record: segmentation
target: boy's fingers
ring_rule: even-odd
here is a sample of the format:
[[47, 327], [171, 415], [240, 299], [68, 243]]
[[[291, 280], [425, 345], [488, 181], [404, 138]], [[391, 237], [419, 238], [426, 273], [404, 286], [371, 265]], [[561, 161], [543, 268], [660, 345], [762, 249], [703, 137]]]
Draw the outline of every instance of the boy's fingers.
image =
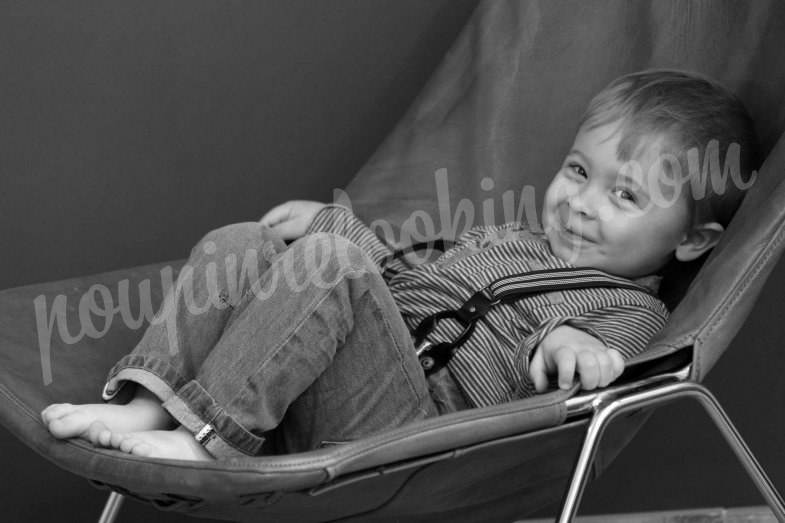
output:
[[301, 237], [304, 233], [305, 229], [305, 225], [301, 223], [301, 220], [293, 219], [289, 219], [272, 225], [272, 229], [278, 233], [284, 240], [292, 240]]
[[614, 373], [614, 380], [620, 376], [624, 370], [625, 366], [624, 360], [621, 354], [618, 350], [612, 349], [608, 349], [607, 354], [611, 360], [613, 365]]
[[614, 365], [609, 354], [606, 351], [595, 354], [599, 369], [599, 376], [598, 387], [605, 387], [615, 378]]
[[273, 226], [288, 219], [290, 214], [290, 210], [287, 204], [281, 204], [270, 209], [260, 220], [260, 224], [272, 227]]
[[597, 358], [597, 354], [588, 352], [581, 352], [577, 358], [578, 371], [583, 389], [590, 390], [596, 388], [600, 381], [600, 366]]
[[541, 350], [537, 350], [532, 358], [529, 368], [529, 374], [533, 384], [538, 392], [544, 392], [547, 388], [548, 382], [547, 375]]
[[576, 368], [576, 357], [574, 352], [567, 347], [561, 347], [554, 352], [554, 359], [558, 372], [558, 384], [561, 389], [566, 390], [571, 388]]

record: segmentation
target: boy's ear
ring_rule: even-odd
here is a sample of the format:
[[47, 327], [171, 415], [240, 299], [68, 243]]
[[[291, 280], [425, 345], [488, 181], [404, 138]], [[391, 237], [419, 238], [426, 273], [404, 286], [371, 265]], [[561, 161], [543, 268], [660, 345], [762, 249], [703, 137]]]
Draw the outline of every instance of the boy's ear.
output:
[[724, 227], [716, 222], [708, 222], [694, 227], [686, 234], [676, 249], [675, 254], [676, 259], [683, 262], [691, 261], [698, 258], [716, 245], [724, 231]]

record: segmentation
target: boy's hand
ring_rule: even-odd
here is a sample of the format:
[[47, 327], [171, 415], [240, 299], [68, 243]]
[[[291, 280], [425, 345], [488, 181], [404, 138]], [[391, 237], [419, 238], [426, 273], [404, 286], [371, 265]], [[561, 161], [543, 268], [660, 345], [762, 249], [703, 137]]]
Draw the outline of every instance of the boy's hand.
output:
[[320, 202], [301, 200], [293, 200], [274, 207], [261, 218], [260, 223], [270, 227], [280, 234], [284, 240], [293, 240], [302, 237], [305, 233], [308, 226], [313, 218], [326, 204]]
[[529, 367], [530, 376], [538, 392], [544, 392], [548, 387], [548, 375], [557, 374], [560, 389], [569, 389], [577, 371], [583, 390], [589, 390], [606, 386], [618, 377], [624, 369], [624, 360], [617, 350], [608, 348], [593, 336], [583, 331], [563, 324], [550, 332], [536, 348]]

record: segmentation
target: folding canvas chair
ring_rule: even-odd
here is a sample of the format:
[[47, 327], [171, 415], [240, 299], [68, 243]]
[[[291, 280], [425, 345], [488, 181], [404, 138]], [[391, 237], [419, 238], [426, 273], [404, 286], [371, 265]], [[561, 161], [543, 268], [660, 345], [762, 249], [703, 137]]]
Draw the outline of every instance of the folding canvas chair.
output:
[[[684, 293], [678, 282], [670, 282], [671, 321], [612, 387], [598, 392], [554, 391], [525, 400], [441, 416], [339, 446], [296, 455], [235, 459], [205, 463], [141, 459], [76, 441], [52, 439], [38, 417], [42, 407], [65, 398], [74, 403], [96, 401], [106, 372], [143, 334], [116, 320], [105, 334], [68, 345], [56, 334], [49, 345], [38, 339], [34, 303], [65, 295], [64, 325], [79, 332], [78, 300], [96, 284], [113, 290], [113, 304], [126, 299], [134, 312], [147, 297], [138, 291], [141, 281], [159, 282], [168, 263], [7, 290], [0, 293], [0, 421], [14, 434], [52, 462], [113, 491], [104, 515], [109, 522], [120, 505], [121, 495], [144, 500], [161, 509], [231, 520], [312, 521], [492, 521], [519, 518], [563, 498], [562, 522], [574, 517], [587, 478], [600, 472], [620, 452], [656, 405], [685, 397], [699, 400], [728, 440], [780, 520], [785, 521], [784, 504], [710, 393], [700, 384], [741, 326], [782, 250], [785, 209], [785, 138], [780, 138], [785, 125], [785, 63], [778, 57], [785, 38], [784, 5], [774, 0], [751, 2], [614, 1], [566, 2], [535, 1], [488, 1], [480, 6], [412, 108], [346, 190], [356, 213], [369, 221], [381, 219], [406, 229], [415, 210], [442, 217], [442, 233], [449, 233], [463, 197], [488, 210], [484, 221], [504, 219], [505, 205], [487, 206], [486, 201], [507, 202], [510, 189], [525, 220], [531, 194], [541, 195], [572, 140], [577, 122], [588, 100], [614, 77], [648, 67], [675, 67], [700, 71], [720, 80], [740, 95], [755, 119], [767, 157], [756, 183], [724, 237]], [[161, 286], [152, 285], [152, 300], [160, 304]], [[54, 378], [45, 386], [47, 369]]]

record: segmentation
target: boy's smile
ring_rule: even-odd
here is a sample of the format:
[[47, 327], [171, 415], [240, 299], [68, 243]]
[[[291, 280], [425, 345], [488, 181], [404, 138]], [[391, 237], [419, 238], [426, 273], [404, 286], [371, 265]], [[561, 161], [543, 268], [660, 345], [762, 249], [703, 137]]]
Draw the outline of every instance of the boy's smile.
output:
[[691, 219], [687, 199], [673, 179], [665, 174], [661, 163], [662, 153], [661, 140], [653, 139], [634, 154], [630, 162], [621, 161], [617, 156], [620, 134], [616, 123], [589, 129], [580, 128], [571, 150], [546, 192], [543, 217], [546, 235], [554, 253], [572, 265], [596, 268], [617, 275], [633, 278], [656, 273], [672, 258], [678, 247], [688, 240], [691, 227]]

